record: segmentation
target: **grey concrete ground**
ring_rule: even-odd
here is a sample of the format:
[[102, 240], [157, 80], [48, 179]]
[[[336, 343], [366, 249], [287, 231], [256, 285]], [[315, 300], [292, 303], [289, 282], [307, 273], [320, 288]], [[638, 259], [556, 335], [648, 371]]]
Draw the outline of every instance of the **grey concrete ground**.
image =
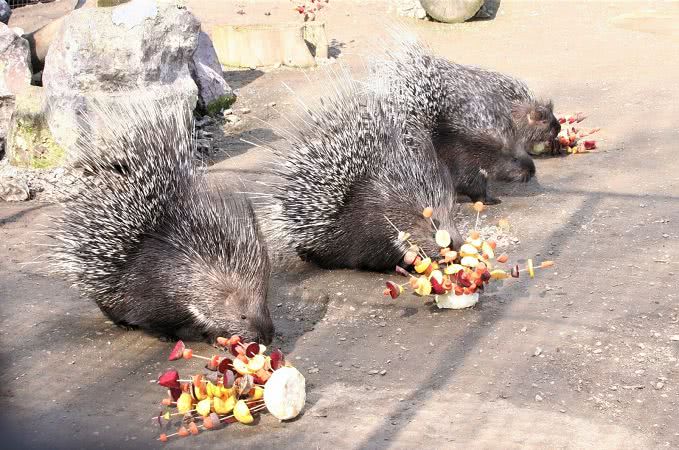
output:
[[[416, 448], [679, 448], [678, 368], [679, 302], [676, 278], [679, 268], [679, 165], [678, 148], [679, 7], [678, 3], [503, 1], [495, 20], [454, 26], [407, 21], [437, 53], [467, 63], [487, 66], [523, 77], [538, 93], [553, 97], [559, 111], [583, 110], [591, 114], [585, 125], [602, 127], [598, 153], [538, 160], [538, 179], [524, 186], [495, 186], [505, 202], [488, 210], [487, 224], [508, 216], [519, 242], [508, 249], [512, 254], [556, 259], [557, 267], [530, 282], [509, 284], [485, 296], [473, 310], [442, 312], [414, 297], [382, 298], [382, 275], [306, 268], [273, 277], [270, 301], [278, 333], [276, 341], [308, 379], [308, 404], [304, 415], [290, 423], [279, 423], [267, 415], [252, 427], [238, 426], [167, 444], [167, 448]], [[138, 332], [125, 332], [108, 323], [95, 306], [57, 279], [43, 275], [39, 264], [28, 264], [41, 254], [46, 240], [33, 234], [57, 211], [53, 205], [31, 202], [18, 205], [0, 204], [0, 337], [3, 447], [44, 448], [159, 448], [151, 418], [162, 392], [147, 383], [163, 369], [170, 345]], [[309, 71], [310, 82], [299, 70], [230, 72], [229, 79], [241, 92], [238, 105], [279, 126], [294, 103], [281, 81], [310, 99], [323, 89], [323, 71]], [[386, 9], [382, 3], [331, 2], [326, 17], [335, 52], [361, 75], [362, 60], [380, 36], [374, 20]], [[219, 158], [210, 170], [215, 182], [261, 179], [266, 153], [237, 141], [241, 137], [274, 138], [269, 128], [247, 115], [241, 125], [220, 138], [231, 156]], [[256, 20], [265, 5], [230, 2], [188, 2], [210, 26], [242, 8]], [[30, 30], [31, 18], [17, 10], [11, 21]], [[189, 371], [192, 364], [178, 364], [180, 371]], [[209, 347], [197, 343], [195, 347], [209, 354]], [[370, 375], [371, 370], [387, 370], [384, 375]]]

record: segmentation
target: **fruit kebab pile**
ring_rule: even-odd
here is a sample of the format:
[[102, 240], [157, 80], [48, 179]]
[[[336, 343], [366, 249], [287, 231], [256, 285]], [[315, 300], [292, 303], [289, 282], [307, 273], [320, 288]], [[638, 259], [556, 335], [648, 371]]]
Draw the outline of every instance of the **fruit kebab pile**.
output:
[[[495, 241], [484, 241], [477, 230], [470, 231], [465, 243], [456, 252], [449, 247], [451, 242], [448, 232], [444, 230], [436, 230], [436, 242], [442, 248], [436, 258], [424, 254], [408, 233], [399, 232], [399, 239], [406, 241], [410, 246], [403, 260], [403, 266], [396, 266], [396, 272], [409, 280], [401, 284], [387, 280], [383, 294], [395, 299], [405, 292], [406, 287], [412, 289], [414, 293], [422, 297], [433, 297], [439, 308], [449, 308], [458, 309], [471, 306], [478, 301], [478, 295], [490, 281], [511, 278], [519, 278], [521, 273], [527, 272], [530, 278], [534, 278], [536, 270], [554, 266], [554, 261], [544, 261], [535, 265], [532, 259], [528, 259], [526, 266], [522, 268], [517, 264], [507, 265], [509, 258], [508, 254], [495, 255], [496, 245]], [[479, 216], [484, 208], [483, 202], [476, 202], [474, 206], [477, 216], [475, 228], [478, 228]], [[432, 208], [425, 208], [422, 215], [426, 218], [431, 218]], [[415, 273], [406, 269], [411, 268]]]
[[[555, 149], [551, 149], [554, 154], [561, 153], [567, 153], [571, 154], [586, 153], [591, 151], [597, 149], [597, 142], [594, 140], [584, 140], [582, 139], [600, 131], [600, 127], [588, 130], [584, 130], [577, 125], [587, 117], [582, 112], [570, 115], [561, 115], [558, 119], [561, 126], [561, 130], [557, 137], [559, 147]], [[534, 146], [530, 153], [537, 156], [550, 150], [548, 143], [541, 143]]]
[[177, 342], [168, 359], [172, 361], [183, 359], [201, 359], [207, 361], [205, 367], [209, 372], [182, 379], [177, 370], [167, 370], [153, 382], [168, 389], [168, 396], [161, 401], [163, 409], [154, 419], [158, 421], [159, 426], [166, 429], [172, 427], [174, 419], [180, 419], [181, 423], [175, 432], [160, 434], [159, 440], [164, 442], [171, 438], [196, 435], [205, 430], [216, 430], [229, 423], [252, 424], [257, 413], [267, 411], [280, 420], [287, 420], [295, 417], [301, 412], [306, 398], [304, 377], [298, 370], [286, 363], [283, 353], [278, 349], [265, 356], [266, 347], [255, 342], [245, 343], [238, 335], [227, 339], [219, 336], [217, 343], [228, 350], [231, 355], [215, 355], [208, 357], [196, 354], [181, 341]]

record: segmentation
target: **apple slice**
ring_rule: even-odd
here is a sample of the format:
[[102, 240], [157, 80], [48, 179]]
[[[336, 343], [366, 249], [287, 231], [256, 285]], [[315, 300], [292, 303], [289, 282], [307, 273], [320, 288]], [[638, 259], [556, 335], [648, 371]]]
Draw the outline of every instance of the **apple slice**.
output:
[[179, 373], [175, 370], [170, 370], [160, 375], [157, 381], [158, 384], [164, 387], [171, 389], [177, 389], [180, 387], [179, 378]]
[[448, 231], [446, 230], [440, 229], [436, 232], [435, 237], [435, 239], [438, 246], [444, 248], [442, 247], [447, 247], [450, 245], [451, 241], [450, 235]]
[[280, 420], [286, 420], [294, 418], [298, 416], [304, 406], [306, 398], [305, 384], [305, 380], [302, 374], [296, 369], [292, 367], [283, 367], [273, 373], [271, 377], [268, 381], [264, 390], [264, 400], [266, 407], [271, 414]]
[[387, 281], [386, 284], [387, 288], [392, 299], [394, 299], [398, 298], [401, 293], [402, 293], [403, 289], [401, 286], [391, 281]]
[[184, 354], [185, 349], [186, 349], [185, 345], [183, 341], [179, 340], [171, 352], [169, 356], [168, 360], [171, 361], [177, 360], [182, 358]]

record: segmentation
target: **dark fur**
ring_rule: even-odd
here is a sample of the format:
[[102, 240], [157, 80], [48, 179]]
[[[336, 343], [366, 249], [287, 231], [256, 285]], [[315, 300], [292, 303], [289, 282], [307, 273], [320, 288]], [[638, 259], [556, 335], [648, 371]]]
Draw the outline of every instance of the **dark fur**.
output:
[[450, 169], [454, 180], [457, 193], [468, 196], [472, 202], [480, 201], [488, 205], [500, 203], [499, 199], [489, 196], [487, 189], [488, 179], [510, 182], [527, 182], [535, 173], [535, 166], [531, 157], [511, 145], [516, 145], [516, 141], [506, 142], [491, 131], [480, 132], [470, 131], [456, 135], [449, 127], [443, 127], [435, 131], [434, 142], [440, 157]]
[[[69, 200], [52, 233], [59, 243], [52, 260], [59, 271], [80, 288], [82, 294], [92, 298], [109, 318], [121, 326], [137, 327], [166, 336], [214, 341], [217, 336], [242, 335], [246, 340], [257, 339], [267, 343], [273, 338], [274, 329], [266, 300], [270, 267], [266, 249], [251, 206], [245, 197], [228, 192], [217, 194], [210, 193], [204, 177], [194, 164], [190, 108], [178, 98], [172, 107], [160, 105], [151, 98], [122, 101], [113, 108], [102, 108], [88, 117], [99, 139], [81, 149], [81, 163], [88, 172], [97, 174], [96, 179], [83, 178], [84, 193]], [[120, 117], [129, 118], [124, 128], [120, 122]], [[106, 145], [108, 151], [103, 154], [99, 145]]]
[[453, 221], [455, 213], [455, 190], [450, 173], [437, 157], [428, 138], [412, 137], [420, 144], [405, 147], [401, 133], [402, 118], [383, 101], [351, 91], [335, 99], [323, 101], [317, 109], [309, 112], [316, 126], [303, 126], [291, 142], [292, 148], [280, 173], [286, 182], [275, 193], [280, 206], [274, 221], [299, 255], [325, 268], [350, 268], [377, 271], [393, 270], [402, 260], [410, 245], [398, 240], [398, 231], [392, 227], [387, 218], [400, 230], [411, 233], [412, 239], [431, 255], [438, 255], [439, 248], [434, 239], [435, 229], [430, 220], [421, 215], [426, 206], [434, 208], [433, 218], [437, 227], [448, 230], [456, 247], [463, 243]]
[[525, 84], [510, 76], [480, 68], [458, 64], [434, 56], [418, 42], [405, 42], [375, 71], [374, 82], [384, 93], [382, 85], [387, 84], [386, 96], [406, 109], [408, 128], [432, 133], [437, 152], [452, 169], [459, 193], [470, 193], [475, 199], [498, 202], [488, 196], [486, 191], [487, 179], [479, 178], [480, 170], [484, 169], [490, 178], [509, 181], [528, 181], [536, 171], [528, 151], [537, 143], [546, 142], [554, 145], [560, 126], [553, 113], [553, 103], [535, 100]]

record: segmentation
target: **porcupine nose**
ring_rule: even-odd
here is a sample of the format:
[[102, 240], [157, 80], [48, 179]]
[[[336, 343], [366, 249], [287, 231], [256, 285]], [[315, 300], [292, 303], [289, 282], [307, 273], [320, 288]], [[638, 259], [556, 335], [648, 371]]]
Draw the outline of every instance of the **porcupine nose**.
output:
[[268, 345], [272, 342], [275, 332], [275, 328], [272, 321], [269, 319], [254, 318], [256, 319], [251, 320], [251, 327], [255, 334], [255, 340], [259, 343], [266, 345]]

